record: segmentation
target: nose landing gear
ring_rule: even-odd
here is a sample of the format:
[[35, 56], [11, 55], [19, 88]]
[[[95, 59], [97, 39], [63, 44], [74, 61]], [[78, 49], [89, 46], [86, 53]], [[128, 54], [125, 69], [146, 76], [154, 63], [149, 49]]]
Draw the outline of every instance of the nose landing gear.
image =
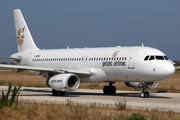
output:
[[147, 83], [143, 83], [142, 86], [143, 90], [140, 94], [141, 98], [148, 98], [149, 97], [149, 93], [150, 92], [146, 91], [147, 85]]
[[114, 85], [113, 87], [112, 84], [116, 83], [114, 82], [109, 82], [109, 86], [104, 86], [103, 90], [104, 94], [108, 95], [109, 94], [115, 94], [116, 93], [116, 89]]

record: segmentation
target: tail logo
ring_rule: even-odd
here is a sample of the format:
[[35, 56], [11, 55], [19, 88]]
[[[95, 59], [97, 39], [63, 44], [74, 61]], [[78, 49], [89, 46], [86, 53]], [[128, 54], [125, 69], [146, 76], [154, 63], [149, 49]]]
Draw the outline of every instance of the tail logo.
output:
[[24, 31], [26, 26], [25, 26], [21, 29], [20, 27], [19, 30], [17, 32], [17, 40], [18, 44], [20, 47], [20, 53], [21, 51], [21, 47], [24, 42], [25, 34], [24, 36]]

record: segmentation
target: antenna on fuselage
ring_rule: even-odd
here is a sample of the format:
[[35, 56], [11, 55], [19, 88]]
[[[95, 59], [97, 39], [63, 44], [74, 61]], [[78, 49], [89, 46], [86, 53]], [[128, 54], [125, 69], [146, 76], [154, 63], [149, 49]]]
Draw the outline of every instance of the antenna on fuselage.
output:
[[144, 47], [143, 43], [141, 43], [142, 47]]

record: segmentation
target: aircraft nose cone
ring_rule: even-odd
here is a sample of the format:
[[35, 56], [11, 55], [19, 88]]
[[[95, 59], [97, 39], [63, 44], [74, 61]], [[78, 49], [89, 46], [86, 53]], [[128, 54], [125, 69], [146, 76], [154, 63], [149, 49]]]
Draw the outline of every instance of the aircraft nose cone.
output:
[[171, 63], [167, 63], [169, 64], [166, 64], [164, 68], [162, 69], [164, 69], [163, 72], [163, 73], [166, 78], [166, 79], [174, 75], [175, 71], [175, 68], [173, 64]]

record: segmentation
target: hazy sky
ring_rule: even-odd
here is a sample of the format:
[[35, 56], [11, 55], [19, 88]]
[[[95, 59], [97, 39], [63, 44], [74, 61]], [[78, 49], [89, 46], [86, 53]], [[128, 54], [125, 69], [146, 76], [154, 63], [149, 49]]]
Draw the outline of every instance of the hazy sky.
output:
[[23, 0], [0, 0], [0, 5], [0, 56], [9, 56], [17, 51], [17, 46], [15, 29], [14, 22], [13, 9], [21, 9], [28, 26], [37, 46], [41, 49], [43, 48], [47, 49], [58, 48], [66, 48], [67, 44], [70, 48], [95, 47], [102, 47], [125, 46], [141, 46], [141, 42], [146, 46], [157, 48], [162, 51], [172, 60], [180, 60], [180, 0], [132, 0], [62, 0], [33, 0], [29, 1]]

